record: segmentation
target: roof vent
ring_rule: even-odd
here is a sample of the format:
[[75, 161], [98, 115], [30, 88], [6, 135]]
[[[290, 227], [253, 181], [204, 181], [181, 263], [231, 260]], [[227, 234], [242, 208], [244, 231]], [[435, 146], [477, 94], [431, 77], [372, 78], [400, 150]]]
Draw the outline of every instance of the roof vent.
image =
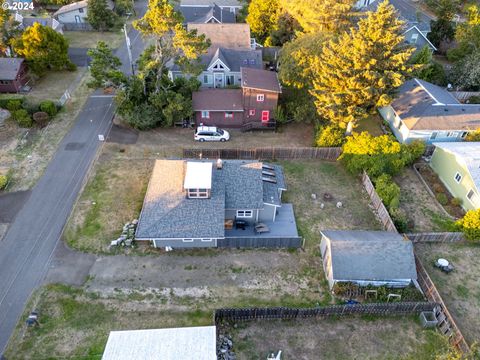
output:
[[274, 170], [275, 168], [272, 166], [266, 164], [262, 164], [262, 169]]
[[266, 170], [264, 169], [262, 169], [262, 175], [267, 176], [275, 177], [276, 176], [275, 172]]
[[443, 109], [445, 110], [443, 111], [448, 112], [448, 109], [446, 108]]
[[277, 182], [275, 178], [267, 177], [262, 177], [262, 179], [263, 181], [276, 184]]

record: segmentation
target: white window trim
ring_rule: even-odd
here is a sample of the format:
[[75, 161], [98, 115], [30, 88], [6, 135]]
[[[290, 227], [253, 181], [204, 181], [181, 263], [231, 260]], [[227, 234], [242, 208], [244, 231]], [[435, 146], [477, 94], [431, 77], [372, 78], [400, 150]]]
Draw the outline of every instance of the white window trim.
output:
[[257, 102], [263, 102], [265, 101], [265, 97], [264, 94], [257, 94]]
[[[458, 183], [460, 183], [463, 177], [462, 176], [459, 172], [456, 172], [454, 178], [454, 180]], [[457, 178], [457, 177], [459, 177], [458, 181]]]
[[188, 198], [195, 199], [204, 199], [209, 197], [209, 193], [207, 188], [206, 191], [200, 191], [200, 189], [187, 189], [187, 194]]
[[[209, 119], [210, 117], [210, 111], [201, 111], [201, 118], [204, 119]], [[205, 113], [208, 116], [204, 116]]]
[[239, 218], [252, 218], [253, 216], [253, 210], [237, 210], [236, 213], [236, 217]]
[[[469, 200], [473, 205], [474, 203], [473, 199], [477, 196], [476, 192], [472, 189], [471, 189], [467, 192], [466, 196], [467, 200]], [[472, 195], [469, 199], [468, 195], [471, 191], [472, 193]]]
[[435, 131], [433, 132], [432, 132], [430, 136], [430, 140], [433, 140], [437, 138], [438, 134], [439, 133]]
[[201, 242], [212, 242], [213, 239], [209, 238], [205, 238], [204, 240], [202, 237]]
[[192, 242], [195, 240], [192, 238], [186, 238], [182, 239], [182, 242]]

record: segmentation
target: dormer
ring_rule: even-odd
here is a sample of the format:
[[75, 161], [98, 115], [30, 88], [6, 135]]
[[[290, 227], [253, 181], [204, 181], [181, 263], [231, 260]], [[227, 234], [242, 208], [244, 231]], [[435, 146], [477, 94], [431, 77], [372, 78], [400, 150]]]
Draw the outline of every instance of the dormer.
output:
[[184, 189], [186, 192], [186, 197], [190, 199], [207, 199], [211, 197], [212, 179], [212, 167], [213, 167], [211, 162], [187, 162], [186, 166], [186, 170], [184, 182]]

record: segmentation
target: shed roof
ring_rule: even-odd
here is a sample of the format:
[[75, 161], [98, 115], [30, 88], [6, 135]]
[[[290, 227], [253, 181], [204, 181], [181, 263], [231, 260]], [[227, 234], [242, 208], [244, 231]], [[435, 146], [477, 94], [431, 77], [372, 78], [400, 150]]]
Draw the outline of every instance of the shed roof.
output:
[[212, 162], [187, 162], [185, 177], [184, 185], [184, 189], [211, 189], [212, 185]]
[[0, 58], [0, 80], [15, 80], [19, 71], [24, 60], [23, 58], [10, 58], [6, 57], [8, 58]]
[[158, 329], [118, 331], [111, 331], [101, 360], [128, 360], [137, 359], [160, 360], [216, 360], [216, 326], [204, 326], [202, 327], [193, 327]]
[[417, 79], [413, 79], [404, 83], [398, 90], [398, 94], [391, 106], [407, 127], [412, 130], [472, 130], [480, 128], [480, 104], [461, 104], [447, 90], [422, 80]]
[[468, 170], [474, 182], [476, 187], [480, 190], [480, 142], [447, 142], [441, 143], [440, 142], [432, 144], [439, 148], [454, 155], [458, 161], [464, 165]]
[[281, 89], [277, 74], [276, 72], [266, 70], [243, 67], [241, 68], [242, 80], [242, 87], [281, 93]]
[[203, 89], [192, 94], [193, 110], [196, 111], [239, 111], [243, 112], [242, 89]]
[[351, 280], [380, 281], [407, 279], [417, 279], [416, 269], [413, 251], [413, 246], [410, 240], [406, 239], [398, 233], [382, 231], [321, 231], [322, 235], [329, 239], [331, 248], [331, 265], [334, 279], [347, 281]]

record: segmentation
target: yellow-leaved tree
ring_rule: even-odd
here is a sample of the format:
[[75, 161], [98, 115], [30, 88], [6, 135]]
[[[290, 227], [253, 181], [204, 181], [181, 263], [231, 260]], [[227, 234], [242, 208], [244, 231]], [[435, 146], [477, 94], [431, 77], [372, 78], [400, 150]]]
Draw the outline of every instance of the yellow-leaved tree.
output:
[[376, 106], [384, 106], [390, 103], [392, 90], [400, 86], [404, 82], [405, 76], [415, 70], [415, 65], [409, 64], [408, 61], [414, 49], [404, 45], [403, 28], [403, 22], [398, 19], [395, 9], [385, 0], [378, 7], [377, 12], [368, 12], [366, 17], [360, 20], [357, 28], [352, 28], [336, 39], [332, 39], [326, 42], [318, 55], [313, 55], [310, 61], [312, 66], [309, 70], [312, 82], [310, 93], [314, 96], [317, 110], [321, 116], [345, 128], [349, 122], [353, 124], [367, 117], [369, 112]]

